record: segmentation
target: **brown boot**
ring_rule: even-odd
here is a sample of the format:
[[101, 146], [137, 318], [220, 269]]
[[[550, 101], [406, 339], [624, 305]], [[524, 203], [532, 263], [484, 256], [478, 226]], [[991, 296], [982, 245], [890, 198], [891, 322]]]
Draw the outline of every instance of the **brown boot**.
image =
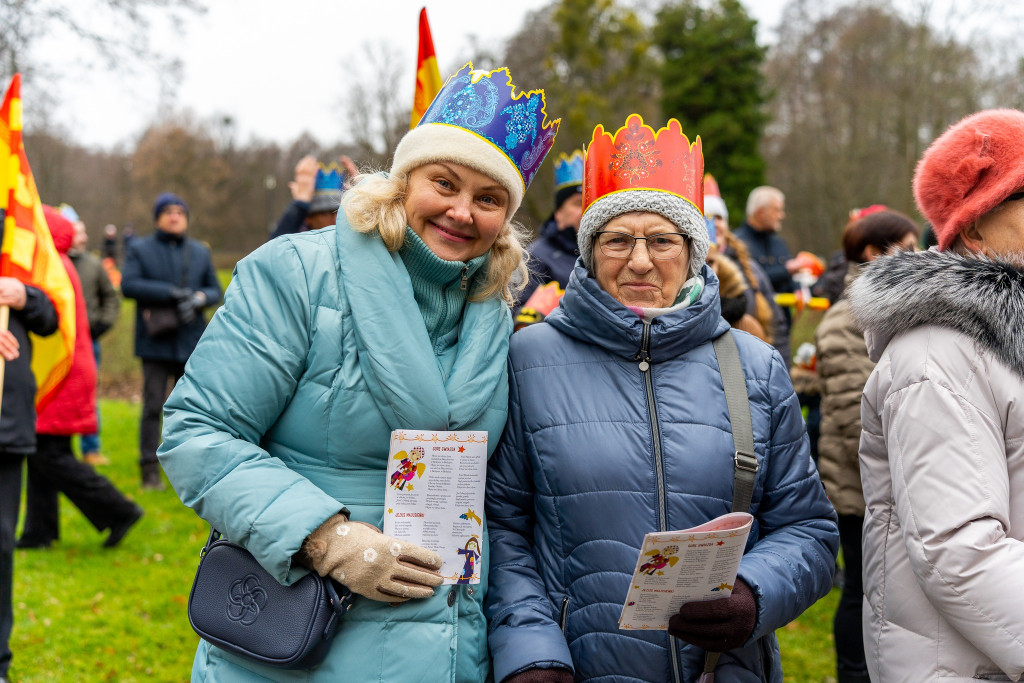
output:
[[82, 455], [82, 461], [89, 465], [94, 467], [103, 466], [110, 464], [110, 460], [101, 454], [101, 453], [93, 451], [94, 452], [89, 452]]
[[160, 491], [165, 490], [165, 485], [163, 481], [161, 468], [159, 463], [147, 463], [142, 465], [142, 488], [147, 490]]

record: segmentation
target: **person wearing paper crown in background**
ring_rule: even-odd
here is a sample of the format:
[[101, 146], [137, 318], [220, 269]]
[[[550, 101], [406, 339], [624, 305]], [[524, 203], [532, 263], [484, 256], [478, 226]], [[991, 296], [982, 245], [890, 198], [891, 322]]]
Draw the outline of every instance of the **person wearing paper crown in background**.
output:
[[520, 307], [515, 313], [515, 329], [541, 321], [557, 304], [567, 284], [578, 254], [576, 237], [582, 212], [582, 191], [584, 154], [582, 150], [574, 150], [570, 155], [560, 154], [554, 165], [555, 185], [554, 212], [542, 226], [538, 238], [528, 246], [530, 277], [526, 287], [519, 296]]
[[918, 253], [903, 252], [874, 259], [846, 289], [851, 313], [865, 335], [869, 357], [877, 363], [865, 386], [861, 406], [860, 472], [866, 508], [863, 531], [864, 631], [868, 675], [874, 681], [917, 681], [1020, 680], [1024, 667], [1024, 373], [1024, 111], [1003, 109], [978, 112], [951, 126], [929, 146], [916, 167], [913, 186], [917, 206], [939, 237], [938, 248]]
[[[363, 176], [344, 195], [336, 226], [275, 239], [239, 262], [226, 296], [167, 403], [161, 461], [179, 497], [230, 539], [244, 546], [276, 580], [289, 585], [311, 570], [334, 578], [357, 594], [322, 665], [302, 673], [303, 680], [485, 682], [491, 673], [483, 605], [488, 588], [488, 536], [480, 538], [480, 584], [441, 587], [438, 554], [380, 533], [392, 430], [486, 430], [489, 454], [496, 446], [506, 422], [508, 399], [507, 350], [512, 327], [513, 281], [525, 282], [521, 231], [512, 219], [554, 139], [558, 124], [546, 115], [543, 92], [516, 89], [507, 70], [475, 71], [468, 64], [448, 80], [421, 120], [398, 144], [390, 172]], [[282, 672], [228, 655], [202, 641], [194, 661], [193, 680], [278, 680]]]
[[[706, 651], [722, 651], [717, 681], [782, 681], [779, 652], [773, 633], [829, 591], [838, 542], [835, 515], [811, 463], [799, 409], [782, 360], [770, 346], [750, 335], [731, 330], [720, 314], [717, 278], [704, 262], [710, 240], [703, 213], [703, 159], [699, 137], [691, 144], [674, 119], [656, 133], [634, 113], [614, 135], [597, 126], [585, 157], [584, 211], [577, 240], [581, 255], [559, 307], [542, 322], [515, 333], [510, 342], [510, 402], [508, 427], [488, 469], [487, 513], [492, 542], [491, 584], [487, 602], [495, 680], [510, 683], [599, 679], [691, 683], [704, 672]], [[620, 630], [617, 622], [645, 533], [689, 528], [731, 511], [735, 448], [712, 338], [733, 334], [747, 385], [757, 465], [752, 507], [753, 526], [732, 595], [724, 600], [687, 604], [671, 619], [669, 632]]]
[[269, 239], [275, 238], [281, 235], [315, 230], [334, 225], [341, 197], [347, 181], [358, 173], [358, 169], [348, 156], [343, 155], [339, 158], [344, 169], [333, 163], [327, 166], [318, 163], [314, 156], [306, 155], [296, 164], [294, 179], [289, 185], [293, 200], [279, 220]]

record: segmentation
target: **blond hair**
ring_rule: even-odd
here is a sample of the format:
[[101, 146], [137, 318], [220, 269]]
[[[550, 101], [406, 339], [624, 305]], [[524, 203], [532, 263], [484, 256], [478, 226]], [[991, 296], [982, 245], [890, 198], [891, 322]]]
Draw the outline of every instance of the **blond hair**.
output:
[[[392, 252], [399, 251], [404, 241], [408, 222], [404, 207], [409, 177], [404, 173], [380, 174], [362, 174], [355, 180], [356, 184], [342, 195], [341, 206], [352, 229], [361, 233], [378, 232], [387, 249]], [[526, 231], [521, 225], [508, 216], [492, 247], [483, 282], [474, 287], [470, 301], [480, 301], [499, 295], [511, 306], [519, 292], [525, 288], [528, 278], [524, 246]]]

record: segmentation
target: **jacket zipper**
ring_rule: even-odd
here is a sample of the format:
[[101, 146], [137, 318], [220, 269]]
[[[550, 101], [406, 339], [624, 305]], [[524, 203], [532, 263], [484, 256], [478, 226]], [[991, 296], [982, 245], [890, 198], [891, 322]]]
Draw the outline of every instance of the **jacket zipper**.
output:
[[[663, 458], [659, 423], [655, 399], [649, 351], [651, 331], [651, 324], [644, 321], [641, 342], [641, 347], [635, 359], [639, 361], [638, 366], [644, 379], [653, 441], [657, 486], [659, 531], [667, 531], [667, 520]], [[677, 648], [674, 636], [668, 635], [670, 656], [674, 683], [680, 683]]]
[[767, 650], [766, 637], [761, 637], [757, 643], [759, 656], [761, 667], [761, 675], [762, 681], [768, 682], [770, 678], [770, 672], [768, 667], [770, 666], [771, 659]]
[[[447, 320], [448, 310], [448, 298], [447, 293], [450, 289], [444, 288], [442, 290], [442, 315], [440, 319], [443, 322]], [[469, 266], [465, 264], [461, 273], [460, 290], [464, 291], [467, 290], [468, 284], [468, 278]], [[438, 353], [440, 340], [434, 345], [434, 354]], [[450, 285], [447, 287], [452, 287], [455, 285]]]
[[566, 628], [569, 604], [569, 599], [567, 596], [563, 598], [561, 609], [560, 611], [559, 624], [560, 628], [564, 636]]

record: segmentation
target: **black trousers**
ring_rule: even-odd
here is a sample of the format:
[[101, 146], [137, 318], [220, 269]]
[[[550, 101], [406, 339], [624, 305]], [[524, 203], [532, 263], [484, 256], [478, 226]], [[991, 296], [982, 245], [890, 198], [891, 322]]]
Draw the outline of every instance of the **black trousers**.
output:
[[26, 491], [26, 516], [22, 540], [34, 543], [47, 543], [59, 539], [59, 493], [65, 494], [97, 530], [108, 529], [135, 515], [138, 509], [135, 503], [128, 499], [107, 479], [101, 475], [91, 466], [76, 458], [72, 450], [70, 436], [37, 435], [37, 453], [28, 459], [28, 479]]
[[[139, 438], [140, 454], [140, 465], [154, 464], [158, 462], [156, 453], [161, 440], [160, 436], [162, 408], [173, 385], [184, 373], [184, 363], [143, 359], [142, 364], [144, 382], [143, 391], [143, 404]], [[169, 380], [173, 380], [169, 388]]]
[[845, 563], [844, 581], [841, 595], [834, 620], [834, 634], [837, 657], [837, 669], [846, 672], [865, 672], [867, 668], [864, 650], [862, 617], [863, 601], [862, 558], [862, 529], [864, 520], [863, 516], [847, 515], [839, 515], [838, 522], [841, 546]]
[[9, 644], [9, 640], [13, 624], [13, 572], [16, 528], [20, 503], [24, 454], [14, 454], [0, 451], [0, 677], [6, 677], [12, 656]]

